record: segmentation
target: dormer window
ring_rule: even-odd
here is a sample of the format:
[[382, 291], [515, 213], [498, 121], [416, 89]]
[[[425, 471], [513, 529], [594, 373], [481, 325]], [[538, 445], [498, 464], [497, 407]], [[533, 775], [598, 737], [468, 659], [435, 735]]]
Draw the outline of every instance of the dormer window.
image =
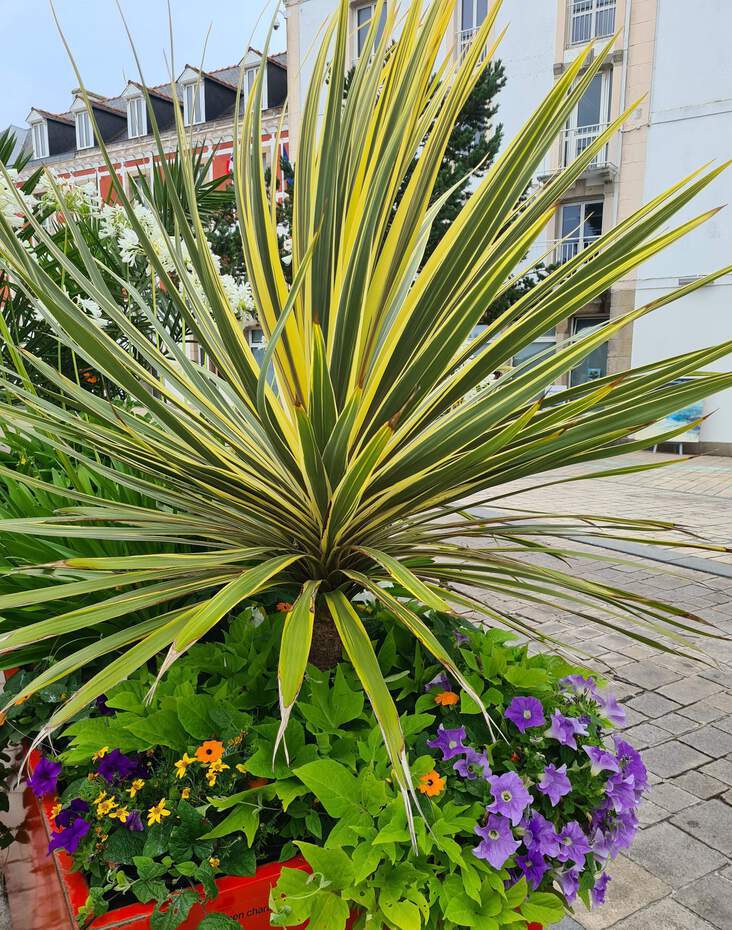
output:
[[143, 96], [131, 97], [127, 102], [128, 138], [139, 138], [147, 135], [147, 112], [144, 97]]
[[95, 144], [93, 131], [89, 114], [86, 110], [76, 113], [75, 119], [76, 125], [76, 137], [77, 149], [81, 150], [93, 148]]
[[184, 85], [184, 119], [185, 125], [189, 126], [199, 124], [205, 122], [205, 108], [204, 87], [202, 79], [199, 79], [194, 82]]
[[45, 158], [49, 155], [48, 132], [48, 123], [44, 120], [33, 124], [32, 129], [33, 159], [40, 159]]

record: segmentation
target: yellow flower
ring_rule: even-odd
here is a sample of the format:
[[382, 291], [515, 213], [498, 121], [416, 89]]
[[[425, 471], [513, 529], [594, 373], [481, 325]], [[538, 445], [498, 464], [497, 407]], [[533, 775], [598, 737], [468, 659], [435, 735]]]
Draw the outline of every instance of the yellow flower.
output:
[[248, 771], [245, 764], [238, 763], [235, 767], [238, 773], [244, 774]]
[[189, 798], [191, 793], [191, 788], [189, 787], [185, 787], [187, 788], [182, 789], [181, 794], [182, 799], [187, 799]]
[[185, 776], [188, 766], [197, 761], [193, 758], [188, 756], [188, 754], [184, 752], [183, 757], [175, 762], [176, 774], [177, 779], [181, 779]]
[[116, 801], [112, 796], [97, 805], [97, 816], [104, 816], [110, 814], [118, 805]]
[[55, 819], [58, 814], [61, 810], [63, 806], [59, 803], [58, 803], [53, 806], [53, 807], [51, 811], [51, 819]]
[[96, 761], [102, 758], [109, 752], [109, 748], [105, 745], [92, 755], [92, 761]]
[[171, 812], [165, 807], [166, 799], [162, 798], [158, 804], [150, 808], [148, 811], [147, 825], [151, 826], [155, 823], [162, 823], [162, 818], [170, 816]]
[[220, 859], [216, 857], [210, 857], [208, 861], [212, 868], [217, 868], [220, 864]]
[[119, 819], [122, 824], [125, 824], [129, 816], [129, 811], [127, 807], [122, 807], [117, 810], [110, 812], [109, 817], [112, 819]]
[[106, 792], [103, 791], [102, 790], [93, 803], [96, 804], [100, 804], [107, 797]]
[[128, 791], [130, 798], [134, 798], [139, 791], [143, 789], [145, 785], [145, 781], [141, 779], [135, 779], [132, 783]]
[[231, 767], [218, 760], [213, 762], [208, 766], [208, 770], [206, 774], [206, 779], [209, 786], [211, 787], [215, 786], [218, 775], [225, 770], [227, 770]]

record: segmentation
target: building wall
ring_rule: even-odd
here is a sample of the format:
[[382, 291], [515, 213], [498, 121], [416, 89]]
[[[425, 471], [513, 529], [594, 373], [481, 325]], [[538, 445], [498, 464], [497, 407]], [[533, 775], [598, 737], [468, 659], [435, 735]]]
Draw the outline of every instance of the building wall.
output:
[[[732, 63], [727, 38], [732, 32], [732, 5], [726, 0], [696, 0], [691, 17], [686, 0], [659, 0], [643, 200], [648, 200], [712, 159], [718, 164], [729, 158], [732, 151]], [[732, 275], [636, 323], [631, 362], [640, 365], [668, 356], [732, 339]], [[640, 271], [635, 303], [640, 306], [680, 285], [678, 279], [703, 275], [729, 264], [732, 239], [732, 211], [727, 208], [694, 232], [646, 263]], [[706, 400], [704, 414], [713, 414], [702, 426], [701, 441], [708, 444], [732, 443], [732, 391]], [[732, 173], [727, 171], [677, 216], [677, 223], [732, 200]], [[730, 370], [731, 355], [710, 367], [720, 370]]]

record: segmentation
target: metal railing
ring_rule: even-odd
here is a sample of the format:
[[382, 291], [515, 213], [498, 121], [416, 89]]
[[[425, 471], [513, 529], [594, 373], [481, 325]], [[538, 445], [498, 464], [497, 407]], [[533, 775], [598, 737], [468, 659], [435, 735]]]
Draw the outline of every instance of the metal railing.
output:
[[[562, 167], [567, 167], [587, 149], [607, 128], [609, 124], [606, 123], [564, 130], [560, 142], [561, 146], [560, 159]], [[609, 167], [613, 164], [610, 159], [609, 143], [602, 147], [589, 164], [588, 169]]]
[[[479, 27], [463, 30], [458, 33], [458, 52], [460, 60], [462, 60], [473, 41], [479, 30]], [[485, 55], [485, 49], [482, 56], [483, 58]]]
[[562, 264], [567, 262], [600, 238], [599, 236], [585, 236], [574, 238], [567, 238], [559, 240], [551, 240], [546, 243], [546, 251], [552, 250], [544, 261], [544, 265], [553, 264]]
[[567, 39], [568, 45], [577, 45], [584, 44], [596, 38], [610, 37], [615, 32], [616, 14], [616, 0], [568, 0], [568, 34]]

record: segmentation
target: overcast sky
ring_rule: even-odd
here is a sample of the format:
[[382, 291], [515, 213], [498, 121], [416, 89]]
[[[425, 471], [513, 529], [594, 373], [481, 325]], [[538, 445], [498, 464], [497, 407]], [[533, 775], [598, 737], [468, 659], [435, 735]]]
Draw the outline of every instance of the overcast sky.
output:
[[[48, 0], [0, 0], [0, 33], [3, 37], [0, 72], [0, 129], [12, 124], [24, 126], [27, 115], [33, 106], [59, 113], [69, 108], [72, 101], [70, 92], [77, 83], [52, 17]], [[186, 62], [196, 65], [200, 63], [207, 32], [211, 26], [204, 67], [214, 69], [236, 63], [240, 60], [255, 29], [252, 45], [261, 48], [277, 0], [170, 0], [174, 23], [176, 68], [179, 74]], [[114, 0], [55, 0], [57, 12], [88, 89], [107, 96], [117, 95], [123, 90], [126, 80], [139, 78]], [[120, 0], [142, 61], [145, 77], [150, 84], [161, 84], [169, 78], [165, 61], [169, 51], [167, 0]], [[272, 51], [282, 51], [285, 46], [285, 28], [283, 23], [275, 34]], [[264, 10], [259, 28], [256, 21]]]

